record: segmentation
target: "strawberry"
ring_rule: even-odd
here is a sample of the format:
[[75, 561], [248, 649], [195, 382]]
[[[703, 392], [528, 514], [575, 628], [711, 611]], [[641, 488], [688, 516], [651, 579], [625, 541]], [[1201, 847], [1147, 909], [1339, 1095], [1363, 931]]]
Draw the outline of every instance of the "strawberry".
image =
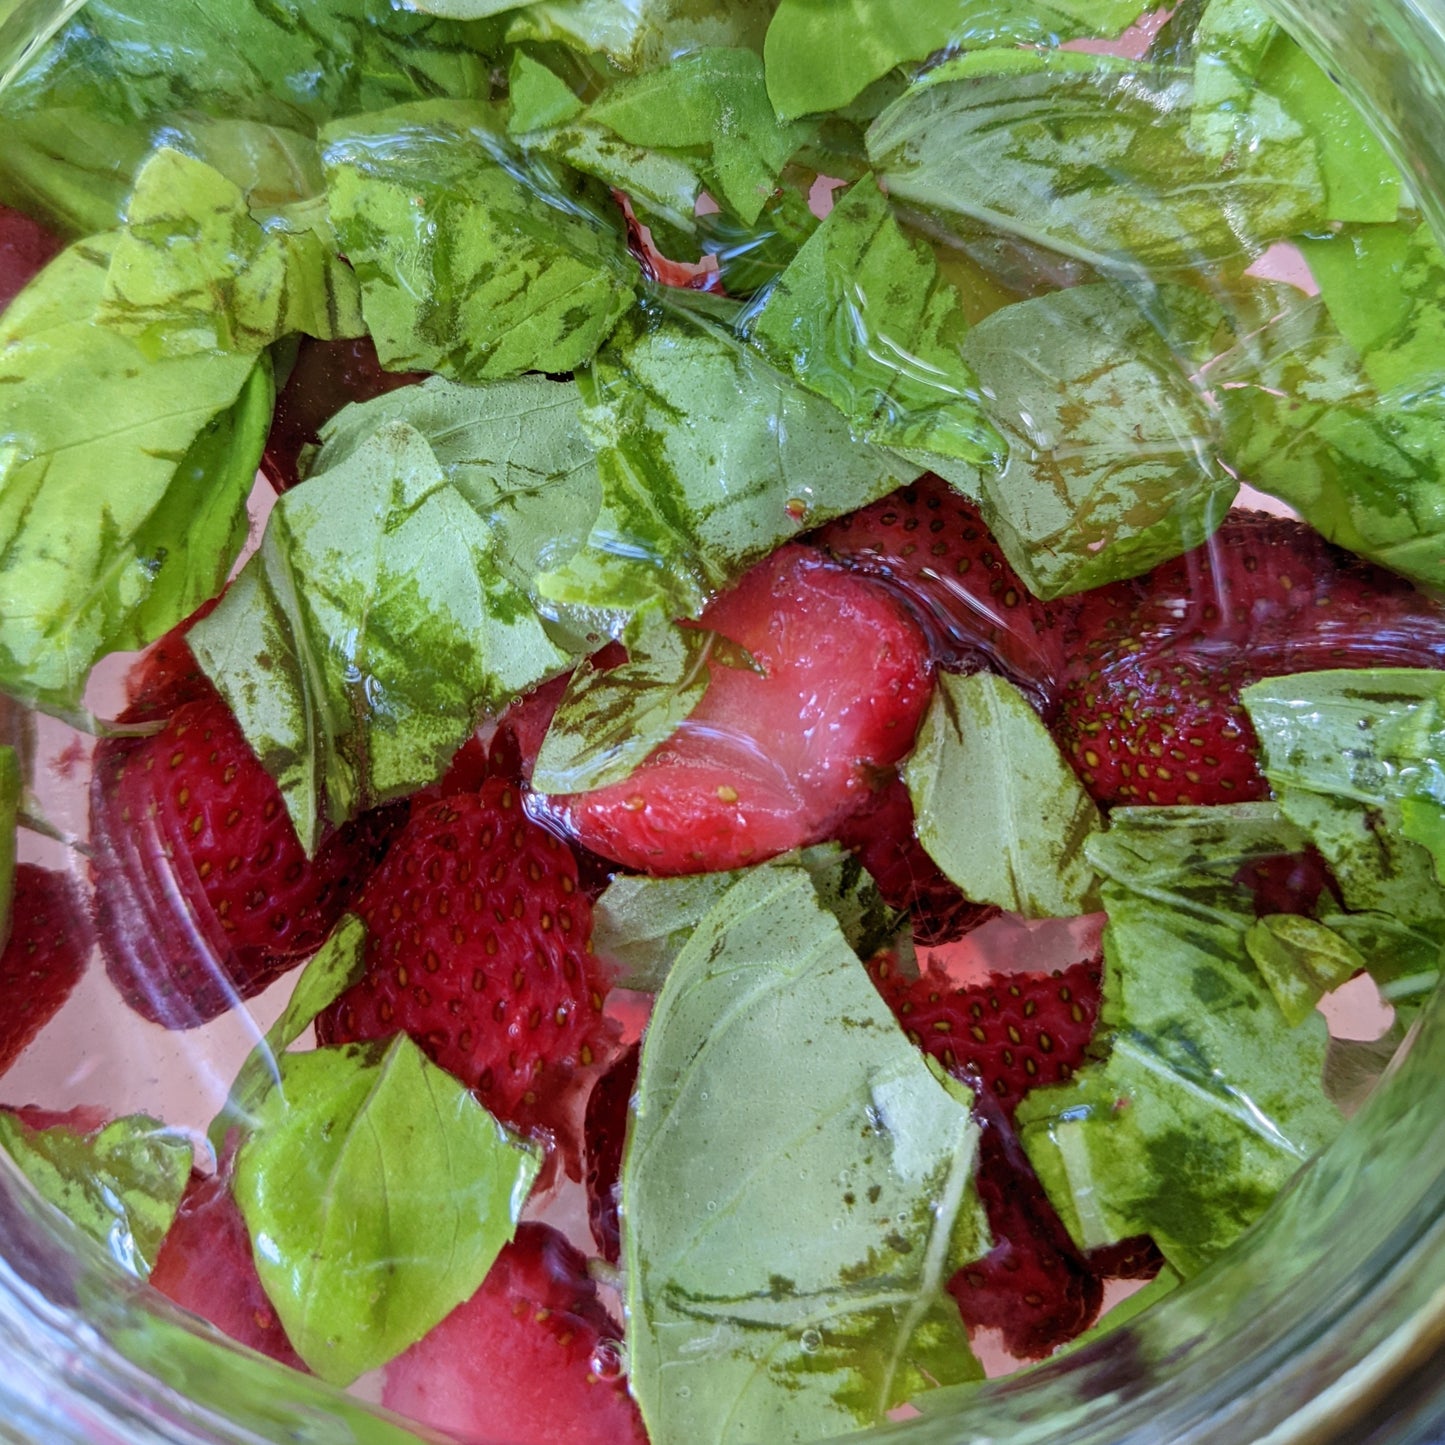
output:
[[93, 942], [88, 909], [71, 877], [24, 862], [16, 865], [10, 911], [10, 934], [0, 955], [0, 1074], [6, 1071], [63, 1005], [86, 967]]
[[930, 669], [924, 637], [899, 603], [870, 579], [852, 575], [811, 548], [789, 544], [755, 567], [706, 609], [698, 625], [715, 631], [749, 654], [750, 666], [711, 662], [708, 688], [689, 718], [625, 780], [589, 793], [537, 800], [535, 807], [590, 850], [632, 868], [660, 875], [737, 868], [831, 836], [844, 818], [872, 796], [874, 777], [891, 769], [909, 750], [931, 690]]
[[615, 1265], [620, 1259], [620, 1231], [617, 1190], [631, 1108], [631, 1100], [639, 1069], [641, 1045], [636, 1043], [619, 1056], [591, 1090], [586, 1107], [584, 1133], [589, 1221], [592, 1234], [601, 1255]]
[[1104, 804], [1210, 804], [1263, 798], [1269, 789], [1258, 767], [1257, 739], [1238, 698], [1242, 688], [1263, 678], [1319, 669], [1388, 666], [1445, 667], [1445, 609], [1394, 575], [1358, 560], [1292, 519], [1234, 512], [1208, 543], [1139, 577], [1069, 599], [1054, 610], [1070, 657], [1054, 732], [1092, 796]]
[[207, 1320], [229, 1337], [292, 1368], [305, 1369], [264, 1291], [254, 1263], [249, 1233], [230, 1189], [230, 1160], [228, 1156], [214, 1175], [193, 1174], [150, 1274], [150, 1284], [177, 1304]]
[[564, 1114], [569, 1080], [578, 1069], [596, 1062], [603, 1036], [602, 1005], [608, 984], [591, 949], [591, 906], [578, 889], [576, 863], [566, 844], [526, 817], [518, 788], [503, 778], [489, 778], [479, 791], [426, 802], [418, 806], [359, 900], [358, 911], [368, 927], [366, 975], [315, 1021], [320, 1043], [342, 1044], [408, 1032], [438, 1065], [460, 1078], [495, 1116], [523, 1131], [541, 1127], [568, 1140]]
[[586, 1259], [558, 1232], [542, 1224], [524, 1223], [493, 1265], [480, 1289], [414, 1346], [386, 1367], [381, 1403], [391, 1410], [463, 1440], [507, 1441], [511, 1445], [647, 1445], [647, 1435], [621, 1374], [621, 1328], [608, 1315], [586, 1270]]
[[1314, 917], [1322, 898], [1328, 898], [1336, 907], [1340, 906], [1337, 885], [1329, 865], [1321, 854], [1311, 846], [1302, 852], [1254, 859], [1239, 870], [1233, 881], [1250, 889], [1254, 896], [1252, 904], [1257, 917], [1287, 913]]
[[306, 447], [318, 445], [322, 426], [348, 404], [366, 401], [425, 379], [421, 374], [384, 371], [382, 367], [370, 336], [353, 339], [326, 341], [302, 338], [294, 365], [277, 398], [272, 425], [262, 457], [261, 470], [278, 493], [300, 482], [300, 457]]
[[275, 783], [259, 763], [221, 696], [197, 668], [178, 628], [138, 670], [136, 699], [123, 721], [167, 719], [157, 733], [106, 738], [96, 748], [91, 784], [90, 811], [98, 930], [109, 975], [129, 1007], [167, 1028], [188, 1028], [207, 1022], [240, 1000], [254, 996], [319, 946], [382, 853], [401, 816], [396, 808], [378, 810], [334, 832], [311, 861], [305, 855]]
[[29, 282], [62, 248], [62, 242], [46, 229], [16, 210], [0, 205], [0, 313], [4, 310]]
[[906, 598], [926, 628], [936, 663], [947, 670], [970, 671], [987, 668], [1000, 669], [1048, 699], [1062, 666], [1061, 642], [1048, 609], [1034, 598], [1002, 553], [976, 506], [938, 477], [929, 474], [875, 504], [829, 524], [815, 534], [815, 543], [848, 567], [888, 582]]

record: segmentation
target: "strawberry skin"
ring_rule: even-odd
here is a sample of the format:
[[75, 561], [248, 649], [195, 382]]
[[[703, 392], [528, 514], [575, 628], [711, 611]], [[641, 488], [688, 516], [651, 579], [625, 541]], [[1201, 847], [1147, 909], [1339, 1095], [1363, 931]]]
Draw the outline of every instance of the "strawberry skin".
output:
[[593, 792], [536, 800], [536, 808], [593, 852], [640, 871], [668, 875], [742, 867], [831, 836], [841, 820], [872, 796], [874, 777], [891, 769], [910, 749], [932, 686], [925, 639], [900, 604], [875, 582], [849, 573], [811, 548], [789, 544], [761, 563], [709, 606], [699, 622], [748, 652], [756, 668], [713, 662], [706, 692], [688, 719], [625, 780]]
[[647, 1435], [621, 1372], [621, 1328], [609, 1317], [586, 1270], [586, 1260], [562, 1235], [544, 1224], [524, 1223], [494, 1264], [478, 1292], [413, 1347], [386, 1367], [382, 1403], [400, 1414], [464, 1440], [506, 1441], [510, 1445], [647, 1445]]
[[16, 210], [0, 205], [0, 313], [4, 310], [28, 283], [62, 248], [62, 242], [43, 227]]
[[418, 805], [361, 898], [357, 909], [368, 928], [367, 969], [362, 979], [316, 1019], [319, 1043], [341, 1044], [408, 1033], [438, 1065], [461, 1079], [496, 1117], [525, 1131], [537, 1127], [565, 1133], [560, 1112], [572, 1074], [596, 1061], [603, 1036], [602, 1006], [608, 983], [591, 948], [591, 906], [578, 887], [576, 862], [566, 844], [525, 816], [518, 787], [504, 778], [489, 778], [479, 790]]
[[619, 1183], [627, 1129], [631, 1112], [631, 1100], [639, 1071], [641, 1046], [639, 1041], [620, 1055], [594, 1086], [588, 1098], [584, 1122], [585, 1171], [590, 1229], [600, 1254], [612, 1264], [620, 1262]]
[[15, 866], [10, 935], [0, 955], [0, 1074], [7, 1070], [66, 1001], [85, 969], [93, 943], [88, 910], [72, 878], [25, 862]]

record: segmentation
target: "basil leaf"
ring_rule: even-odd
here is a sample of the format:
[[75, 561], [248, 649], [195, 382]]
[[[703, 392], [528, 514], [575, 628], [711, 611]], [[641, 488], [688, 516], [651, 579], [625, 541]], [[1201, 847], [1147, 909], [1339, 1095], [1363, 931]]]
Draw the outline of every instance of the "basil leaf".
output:
[[572, 561], [538, 578], [540, 594], [558, 604], [592, 611], [618, 628], [625, 622], [697, 616], [715, 592], [790, 538], [824, 521], [857, 509], [915, 478], [921, 470], [858, 440], [834, 408], [797, 387], [721, 328], [701, 318], [633, 318], [622, 325], [582, 381], [588, 430], [597, 444], [603, 495], [601, 515], [584, 548]]
[[1022, 9], [1004, 0], [920, 0], [903, 7], [886, 0], [855, 0], [844, 6], [829, 0], [781, 0], [768, 30], [764, 52], [769, 94], [779, 115], [788, 118], [841, 108], [858, 97], [870, 84], [906, 61], [921, 61], [950, 46], [968, 49], [1015, 43], [1052, 43], [1088, 34], [1114, 37], [1138, 17], [1136, 0], [1056, 0]]
[[458, 1081], [432, 1064], [405, 1034], [379, 1044], [283, 1055], [280, 1083], [260, 1104], [255, 1131], [237, 1154], [233, 1190], [252, 1237], [257, 1271], [292, 1344], [309, 1367], [328, 1382], [346, 1384], [410, 1346], [475, 1291], [514, 1230], [540, 1162], [535, 1152], [496, 1122]]
[[971, 1181], [977, 1132], [966, 1096], [934, 1074], [899, 1030], [831, 917], [819, 907], [807, 876], [795, 868], [767, 866], [747, 871], [704, 918], [667, 977], [646, 1033], [621, 1183], [632, 1387], [655, 1445], [743, 1439], [807, 1441], [883, 1422], [888, 1410], [925, 1387], [979, 1377], [958, 1312], [944, 1288], [956, 1267], [979, 1252], [985, 1235]]
[[1409, 924], [1445, 922], [1445, 841], [1435, 829], [1407, 826], [1404, 809], [1410, 804], [1439, 817], [1445, 809], [1445, 674], [1431, 670], [1373, 669], [1311, 673], [1267, 680], [1245, 689], [1241, 695], [1259, 739], [1264, 770], [1285, 814], [1301, 826], [1329, 862], [1347, 908], [1358, 911], [1378, 910]]
[[481, 106], [459, 104], [371, 115], [331, 126], [322, 133], [331, 217], [343, 250], [361, 282], [363, 312], [384, 366], [398, 370], [430, 370], [467, 383], [509, 377], [531, 370], [562, 374], [585, 364], [631, 305], [639, 273], [614, 227], [575, 198], [549, 195], [505, 166], [492, 112]]
[[18, 754], [12, 746], [0, 746], [0, 953], [4, 952], [10, 933], [16, 859], [16, 827], [20, 801], [24, 785]]
[[563, 80], [545, 65], [520, 49], [514, 52], [510, 67], [508, 93], [511, 107], [507, 129], [514, 134], [553, 128], [574, 119], [585, 110], [584, 103]]
[[149, 354], [175, 357], [216, 350], [259, 352], [285, 335], [302, 332], [324, 340], [364, 335], [359, 292], [353, 272], [336, 256], [333, 240], [307, 225], [262, 227], [253, 216], [240, 187], [204, 163], [163, 147], [142, 167], [129, 202], [126, 227], [116, 239], [97, 322], [135, 338]]
[[1190, 124], [1191, 142], [1221, 158], [1240, 142], [1239, 117], [1247, 113], [1259, 70], [1279, 30], [1275, 20], [1253, 0], [1208, 0], [1192, 38], [1194, 96]]
[[[435, 780], [481, 716], [567, 666], [568, 656], [551, 641], [524, 591], [508, 574], [509, 522], [515, 506], [524, 530], [537, 528], [537, 507], [552, 505], [560, 533], [566, 531], [575, 435], [575, 389], [537, 379], [471, 390], [468, 402], [437, 380], [342, 415], [337, 452], [322, 451], [317, 472], [281, 498], [270, 517], [263, 543], [212, 614], [188, 635], [194, 652], [230, 703], [250, 743], [279, 786], [304, 847], [313, 850], [325, 827]], [[422, 424], [465, 404], [471, 407], [469, 427], [443, 439], [467, 458], [446, 467], [426, 435], [404, 417], [413, 405]], [[517, 505], [515, 471], [535, 493]], [[354, 440], [350, 428], [376, 417], [365, 440]]]
[[935, 862], [968, 898], [1032, 918], [1074, 916], [1097, 908], [1094, 871], [1085, 855], [1085, 844], [1102, 829], [1102, 818], [1031, 705], [1013, 684], [990, 673], [965, 676], [941, 674], [905, 772], [919, 839]]
[[1005, 448], [980, 406], [977, 382], [961, 354], [966, 325], [957, 292], [942, 279], [930, 249], [906, 236], [873, 178], [867, 176], [837, 201], [831, 213], [798, 253], [748, 324], [748, 335], [779, 368], [838, 407], [862, 437], [881, 445], [941, 454], [974, 465], [999, 465]]
[[1284, 914], [1261, 917], [1245, 933], [1246, 950], [1270, 990], [1287, 1022], [1293, 1026], [1303, 1022], [1324, 996], [1349, 980], [1366, 967], [1364, 957], [1344, 938], [1320, 922], [1303, 916]]
[[1224, 158], [1190, 145], [1195, 90], [1188, 74], [1114, 57], [1074, 53], [981, 50], [932, 70], [883, 113], [868, 132], [868, 155], [894, 199], [975, 220], [1059, 252], [1103, 265], [1124, 264], [1160, 269], [1188, 268], [1250, 255], [1322, 218], [1325, 195], [1313, 142], [1272, 96], [1255, 91], [1237, 122], [1242, 143]]
[[1438, 921], [1408, 924], [1382, 912], [1325, 913], [1320, 921], [1358, 952], [1385, 1000], [1399, 1008], [1424, 1001], [1436, 988], [1445, 959], [1445, 926]]
[[1222, 521], [1237, 491], [1237, 482], [1217, 463], [1212, 442], [1214, 421], [1194, 373], [1216, 349], [1225, 317], [1215, 301], [1189, 289], [1167, 286], [1145, 293], [1098, 282], [1020, 302], [985, 317], [965, 338], [962, 353], [983, 384], [988, 413], [1010, 442], [1004, 471], [980, 477], [981, 508], [1005, 552], [1032, 592], [1047, 599], [1137, 574], [1204, 541]]
[[1084, 1249], [1148, 1232], [1177, 1272], [1190, 1277], [1240, 1236], [1304, 1162], [1334, 1137], [1343, 1121], [1321, 1088], [1328, 1030], [1318, 1014], [1292, 1029], [1250, 959], [1244, 939], [1255, 920], [1250, 893], [1232, 881], [1242, 863], [1301, 848], [1304, 839], [1271, 803], [1223, 807], [1115, 809], [1109, 832], [1090, 843], [1089, 856], [1106, 880], [1101, 891], [1110, 920], [1104, 934], [1105, 980], [1101, 1017], [1108, 1056], [1083, 1068], [1068, 1085], [1032, 1091], [1016, 1114], [1024, 1145], [1050, 1198]]
[[193, 1149], [184, 1135], [143, 1114], [119, 1118], [86, 1136], [66, 1126], [31, 1129], [13, 1112], [0, 1108], [0, 1143], [39, 1194], [106, 1248], [118, 1264], [143, 1280], [148, 1276], [190, 1176]]
[[[596, 952], [619, 966], [618, 984], [629, 989], [657, 992], [700, 923], [749, 869], [664, 878], [624, 875], [615, 876], [593, 907], [593, 941]], [[850, 947], [861, 957], [870, 957], [896, 934], [903, 915], [885, 905], [872, 879], [855, 856], [834, 843], [816, 845], [773, 861], [776, 867], [792, 866], [807, 872], [821, 906], [833, 915]]]
[[139, 647], [165, 632], [219, 590], [247, 535], [246, 504], [270, 421], [273, 395], [269, 363], [247, 356], [210, 353], [151, 361], [133, 341], [90, 321], [101, 299], [115, 243], [110, 237], [76, 245], [56, 259], [0, 317], [0, 543], [5, 555], [0, 584], [0, 686], [30, 703], [63, 711], [77, 706], [92, 662], [114, 649]]

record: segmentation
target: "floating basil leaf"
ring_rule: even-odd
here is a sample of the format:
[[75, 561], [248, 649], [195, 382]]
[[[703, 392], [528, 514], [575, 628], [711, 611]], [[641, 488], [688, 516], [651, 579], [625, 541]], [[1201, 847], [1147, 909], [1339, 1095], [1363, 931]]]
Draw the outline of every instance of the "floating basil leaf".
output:
[[1001, 474], [984, 474], [979, 481], [982, 509], [1007, 556], [1036, 596], [1051, 598], [1135, 575], [1204, 541], [1223, 519], [1237, 491], [1237, 482], [1215, 460], [1213, 415], [1194, 374], [1216, 350], [1225, 317], [1215, 300], [1172, 285], [1139, 292], [1100, 282], [1019, 302], [983, 319], [964, 339], [963, 354], [983, 384], [988, 413], [1009, 440], [1009, 461]]
[[1245, 943], [1249, 955], [1291, 1027], [1302, 1023], [1325, 995], [1342, 985], [1367, 965], [1365, 959], [1349, 941], [1318, 921], [1299, 915], [1285, 914], [1260, 917], [1246, 932]]
[[0, 1108], [0, 1143], [39, 1194], [105, 1247], [120, 1266], [143, 1279], [148, 1276], [177, 1209], [192, 1168], [192, 1147], [184, 1135], [149, 1117], [137, 1114], [118, 1119], [86, 1135], [64, 1125], [33, 1130], [16, 1114]]
[[1269, 803], [1225, 807], [1115, 809], [1109, 832], [1092, 840], [1088, 856], [1106, 879], [1101, 890], [1110, 919], [1104, 937], [1106, 979], [1100, 1018], [1108, 1056], [1083, 1068], [1069, 1084], [1032, 1092], [1016, 1115], [1025, 1147], [1050, 1197], [1081, 1247], [1090, 1248], [1139, 1234], [1151, 1234], [1174, 1269], [1191, 1276], [1236, 1239], [1307, 1159], [1332, 1139], [1343, 1121], [1321, 1089], [1327, 1030], [1318, 1014], [1292, 1029], [1250, 959], [1244, 939], [1254, 920], [1252, 894], [1232, 881], [1239, 868], [1252, 860], [1301, 849], [1304, 837]]
[[142, 646], [173, 626], [219, 590], [247, 535], [246, 504], [270, 421], [273, 395], [269, 363], [247, 356], [204, 353], [171, 360], [149, 360], [134, 341], [90, 321], [105, 287], [114, 237], [75, 245], [52, 263], [0, 317], [0, 541], [6, 561], [0, 572], [0, 687], [38, 706], [66, 711], [77, 706], [92, 662], [109, 651]]
[[954, 1383], [980, 1375], [946, 1284], [955, 1268], [979, 1252], [984, 1233], [971, 1183], [977, 1134], [966, 1096], [934, 1074], [899, 1030], [831, 916], [819, 907], [807, 875], [797, 868], [768, 866], [747, 871], [704, 918], [667, 977], [646, 1034], [623, 1168], [623, 1211], [631, 1385], [655, 1445], [731, 1440], [808, 1441], [884, 1422], [887, 1411], [928, 1385]]
[[331, 217], [341, 244], [361, 283], [363, 312], [384, 366], [398, 370], [430, 370], [466, 383], [507, 377], [530, 371], [565, 373], [585, 364], [631, 305], [639, 273], [613, 225], [572, 197], [550, 194], [505, 166], [496, 113], [486, 106], [457, 103], [384, 112], [333, 125], [322, 133]]
[[1190, 120], [1190, 141], [1220, 158], [1241, 142], [1240, 119], [1247, 116], [1257, 74], [1279, 29], [1274, 19], [1253, 0], [1209, 0], [1192, 35], [1192, 51], [1194, 94]]
[[24, 782], [17, 753], [11, 746], [0, 746], [0, 955], [9, 939], [16, 858], [16, 827], [19, 805]]
[[251, 1235], [258, 1272], [288, 1336], [308, 1367], [326, 1380], [343, 1385], [392, 1358], [413, 1343], [474, 1292], [514, 1230], [540, 1162], [535, 1153], [493, 1119], [458, 1080], [436, 1068], [404, 1034], [383, 1043], [286, 1055], [279, 1060], [280, 1084], [260, 1102], [254, 1131], [237, 1154], [233, 1189]]
[[1224, 159], [1189, 143], [1195, 96], [1189, 74], [1113, 57], [1064, 52], [983, 50], [954, 59], [929, 72], [875, 122], [868, 135], [868, 155], [894, 199], [974, 219], [1048, 248], [1103, 265], [1185, 268], [1251, 255], [1323, 218], [1324, 194], [1313, 142], [1273, 98], [1256, 90], [1237, 122], [1243, 143]]
[[779, 368], [836, 405], [862, 437], [879, 444], [919, 452], [935, 452], [973, 466], [1000, 464], [1005, 448], [980, 406], [976, 379], [961, 355], [966, 325], [958, 294], [942, 279], [930, 249], [906, 236], [873, 178], [867, 176], [845, 194], [781, 276], [747, 326], [749, 336]]
[[929, 854], [966, 897], [1032, 918], [1074, 916], [1097, 908], [1094, 871], [1083, 851], [1089, 838], [1102, 829], [1101, 816], [1031, 705], [1013, 684], [991, 673], [964, 676], [941, 674], [906, 773], [919, 839]]

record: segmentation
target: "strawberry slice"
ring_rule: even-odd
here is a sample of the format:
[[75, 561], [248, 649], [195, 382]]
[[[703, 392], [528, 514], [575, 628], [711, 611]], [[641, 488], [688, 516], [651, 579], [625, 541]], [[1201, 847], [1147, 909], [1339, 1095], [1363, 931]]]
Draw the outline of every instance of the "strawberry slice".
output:
[[592, 851], [637, 870], [662, 875], [737, 868], [831, 836], [844, 818], [872, 796], [874, 777], [891, 769], [910, 749], [932, 686], [924, 636], [897, 601], [871, 580], [853, 575], [810, 548], [789, 544], [761, 563], [707, 608], [698, 625], [715, 630], [749, 654], [754, 667], [712, 663], [708, 688], [690, 717], [624, 781], [589, 793], [537, 800], [537, 809]]
[[828, 524], [814, 536], [815, 543], [849, 567], [891, 584], [907, 599], [924, 625], [938, 666], [951, 671], [1002, 670], [1046, 699], [1051, 696], [1063, 663], [1061, 640], [1047, 607], [1035, 599], [1004, 556], [975, 505], [935, 475], [930, 474], [866, 508]]
[[1056, 612], [1070, 657], [1054, 733], [1093, 798], [1104, 804], [1211, 804], [1264, 798], [1269, 788], [1259, 770], [1257, 740], [1238, 696], [1242, 688], [1264, 678], [1321, 669], [1391, 666], [1445, 667], [1445, 608], [1401, 579], [1330, 545], [1302, 523], [1261, 513], [1233, 513], [1209, 542], [1140, 578], [1112, 585], [1061, 603]]
[[591, 947], [591, 906], [578, 887], [576, 862], [566, 844], [525, 816], [519, 790], [506, 779], [490, 778], [479, 791], [420, 804], [358, 901], [358, 910], [368, 927], [366, 974], [315, 1021], [319, 1042], [341, 1044], [407, 1033], [441, 1066], [465, 1082], [496, 1117], [523, 1130], [544, 1129], [570, 1148], [570, 1083], [577, 1071], [598, 1062], [606, 1034], [601, 1008], [608, 984]]
[[0, 205], [0, 313], [64, 246], [60, 239], [19, 211]]
[[136, 671], [136, 700], [122, 721], [167, 721], [151, 736], [106, 738], [96, 748], [89, 797], [98, 931], [108, 973], [127, 1004], [147, 1019], [173, 1029], [196, 1027], [257, 993], [318, 948], [383, 853], [402, 816], [397, 807], [378, 810], [334, 832], [312, 860], [306, 857], [274, 781], [260, 764], [219, 693], [200, 671], [177, 628]]
[[615, 1265], [620, 1259], [620, 1232], [618, 1188], [632, 1098], [639, 1070], [641, 1046], [640, 1041], [621, 1054], [593, 1087], [585, 1111], [584, 1135], [589, 1224], [600, 1255]]
[[74, 881], [67, 875], [22, 862], [15, 869], [10, 914], [10, 934], [0, 955], [0, 1074], [7, 1070], [67, 1000], [85, 969], [93, 943], [89, 911]]
[[386, 1367], [382, 1401], [387, 1408], [460, 1439], [506, 1441], [511, 1445], [647, 1445], [647, 1436], [621, 1371], [621, 1330], [602, 1306], [582, 1255], [558, 1232], [542, 1224], [524, 1223], [497, 1259], [478, 1292], [409, 1350]]

